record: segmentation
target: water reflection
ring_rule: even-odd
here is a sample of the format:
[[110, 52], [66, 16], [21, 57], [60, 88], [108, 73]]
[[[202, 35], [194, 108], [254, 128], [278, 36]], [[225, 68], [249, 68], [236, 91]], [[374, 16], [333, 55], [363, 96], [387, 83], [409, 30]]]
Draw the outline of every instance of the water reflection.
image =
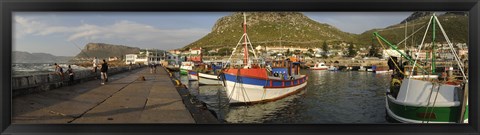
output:
[[306, 88], [302, 91], [294, 95], [272, 102], [247, 106], [229, 106], [225, 91], [222, 86], [198, 86], [198, 81], [190, 81], [184, 76], [180, 76], [182, 83], [186, 84], [192, 94], [198, 97], [198, 99], [207, 103], [209, 108], [217, 112], [220, 118], [230, 123], [284, 123], [288, 124], [293, 123], [299, 124], [306, 123], [386, 123], [385, 116], [385, 108], [384, 93], [388, 86], [390, 76], [387, 74], [377, 74], [365, 72], [345, 72], [317, 71], [302, 70], [303, 74], [309, 74], [309, 80]]

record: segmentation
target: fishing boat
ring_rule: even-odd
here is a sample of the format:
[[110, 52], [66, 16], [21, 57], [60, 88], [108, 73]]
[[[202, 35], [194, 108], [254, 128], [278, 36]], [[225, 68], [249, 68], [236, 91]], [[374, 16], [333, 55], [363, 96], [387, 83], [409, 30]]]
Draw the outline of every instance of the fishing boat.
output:
[[[238, 57], [243, 56], [243, 63], [236, 65], [230, 61], [237, 50], [236, 48], [228, 60], [222, 73], [222, 79], [230, 104], [234, 104], [245, 105], [255, 103], [265, 102], [277, 100], [299, 92], [306, 86], [308, 78], [307, 75], [300, 75], [300, 62], [293, 62], [288, 59], [284, 61], [284, 67], [280, 73], [273, 73], [273, 69], [265, 68], [257, 57], [249, 38], [247, 34], [247, 29], [246, 16], [244, 12], [243, 16], [244, 20], [243, 25], [244, 32], [235, 48], [242, 44], [243, 48], [243, 54]], [[253, 59], [249, 59], [249, 46], [255, 58]], [[281, 70], [279, 67], [277, 70]]]
[[367, 68], [363, 67], [365, 66], [360, 66], [360, 69], [359, 67], [358, 71], [363, 72], [367, 71]]
[[219, 85], [223, 84], [220, 81], [219, 76], [219, 72], [221, 69], [223, 64], [220, 62], [216, 64], [213, 63], [207, 64], [205, 66], [206, 71], [202, 72], [198, 72], [198, 77], [199, 85]]
[[[404, 67], [404, 70], [401, 70], [403, 65], [395, 64], [395, 69], [390, 86], [386, 93], [386, 115], [388, 119], [392, 119], [399, 122], [406, 123], [468, 123], [468, 79], [464, 71], [465, 67], [456, 53], [454, 48], [437, 17], [433, 15], [428, 23], [424, 37], [419, 47], [418, 52], [424, 47], [425, 37], [432, 24], [432, 37], [431, 58], [430, 65], [422, 65], [423, 61], [419, 61], [419, 57], [413, 58], [405, 54], [398, 50], [396, 45], [392, 44], [375, 31], [374, 35], [383, 47], [383, 41], [393, 49], [400, 53], [402, 57], [406, 59], [411, 66], [411, 70]], [[441, 73], [437, 72], [438, 69], [436, 65], [435, 46], [436, 41], [435, 36], [435, 26], [437, 23], [455, 59], [452, 63], [456, 65], [455, 69], [460, 70], [460, 80], [457, 75], [453, 75], [452, 70], [446, 70]]]
[[186, 62], [182, 62], [180, 68], [180, 74], [183, 75], [187, 75], [189, 80], [191, 81], [195, 81], [198, 80], [198, 76], [197, 71], [193, 70], [193, 69], [195, 65], [195, 63], [190, 61], [184, 61]]
[[188, 70], [188, 77], [189, 81], [198, 81], [199, 80], [198, 73], [197, 71], [193, 70]]
[[373, 72], [378, 74], [389, 73], [393, 73], [393, 69], [392, 71], [388, 66], [375, 66], [375, 65], [368, 71]]
[[187, 75], [189, 70], [192, 70], [194, 66], [194, 63], [190, 61], [185, 61], [181, 63], [180, 70], [180, 74], [183, 75]]
[[312, 67], [309, 69], [314, 70], [326, 70], [330, 67], [326, 66], [326, 64], [324, 63], [317, 63]]
[[170, 65], [170, 64], [165, 67], [170, 71], [176, 72], [180, 70], [178, 69], [181, 68], [177, 65]]
[[339, 70], [338, 67], [331, 65], [330, 67], [329, 65], [328, 71], [338, 71]]

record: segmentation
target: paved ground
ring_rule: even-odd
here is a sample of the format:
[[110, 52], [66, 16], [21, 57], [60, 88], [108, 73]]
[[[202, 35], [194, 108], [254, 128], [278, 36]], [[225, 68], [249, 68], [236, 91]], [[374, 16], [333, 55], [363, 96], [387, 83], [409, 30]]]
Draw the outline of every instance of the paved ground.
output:
[[[158, 69], [156, 74], [150, 74], [148, 68], [144, 68], [133, 71], [115, 75], [109, 78], [110, 82], [105, 85], [101, 85], [99, 80], [86, 82], [72, 86], [65, 87], [45, 92], [17, 97], [13, 99], [13, 116], [12, 120], [14, 124], [31, 123], [133, 123], [196, 123], [190, 113], [183, 103], [181, 98], [174, 85], [171, 81], [166, 71], [160, 68]], [[145, 77], [146, 81], [140, 80], [141, 76]]]

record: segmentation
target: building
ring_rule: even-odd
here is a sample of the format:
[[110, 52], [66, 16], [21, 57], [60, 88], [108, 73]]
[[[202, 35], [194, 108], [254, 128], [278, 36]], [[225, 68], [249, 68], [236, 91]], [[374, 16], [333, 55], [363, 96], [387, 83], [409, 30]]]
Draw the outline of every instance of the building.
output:
[[167, 51], [171, 54], [175, 54], [178, 55], [182, 53], [183, 52], [178, 49], [173, 50]]
[[191, 48], [187, 51], [184, 53], [181, 54], [184, 55], [186, 56], [186, 61], [190, 61], [200, 63], [202, 62], [202, 49], [201, 47], [199, 48]]
[[201, 46], [200, 48], [190, 48], [189, 50], [189, 54], [198, 55], [200, 55], [202, 51], [202, 50]]
[[[294, 47], [292, 46], [278, 46], [268, 47], [269, 46], [265, 47], [266, 51], [269, 52], [287, 52], [289, 50], [292, 52], [294, 52], [294, 50], [298, 50], [302, 52], [307, 52], [309, 48]], [[262, 49], [262, 47], [261, 46], [257, 46], [258, 49]]]
[[120, 59], [117, 57], [110, 57], [109, 56], [108, 61], [116, 61]]
[[164, 56], [166, 52], [162, 50], [154, 49], [143, 49], [137, 54], [127, 54], [125, 57], [125, 63], [128, 64], [132, 63], [133, 64], [139, 64], [137, 63], [148, 65], [149, 63], [160, 64], [160, 61], [165, 60]]
[[[383, 50], [382, 52], [382, 56], [385, 60], [386, 59], [390, 56], [397, 57], [401, 57], [401, 55], [398, 51], [391, 49], [387, 49], [389, 50]], [[398, 50], [401, 52], [404, 54], [405, 54], [405, 51], [403, 50]], [[423, 55], [425, 54], [418, 54], [422, 56]]]
[[166, 53], [165, 59], [168, 63], [170, 65], [180, 65], [181, 63], [182, 62], [183, 62], [185, 58], [182, 56], [175, 54], [170, 53]]

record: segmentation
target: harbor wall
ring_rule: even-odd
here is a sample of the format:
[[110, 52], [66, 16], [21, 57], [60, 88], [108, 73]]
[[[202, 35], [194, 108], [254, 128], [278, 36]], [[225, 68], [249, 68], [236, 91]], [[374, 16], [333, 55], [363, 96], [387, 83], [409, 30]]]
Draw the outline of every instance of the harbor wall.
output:
[[[55, 74], [51, 73], [52, 74], [42, 74], [30, 75], [16, 76], [12, 77], [11, 81], [12, 85], [11, 84], [12, 90], [12, 96], [26, 95], [27, 94], [34, 93], [51, 90], [65, 86], [73, 85], [69, 83], [69, 75], [65, 73], [64, 75], [64, 79], [62, 80], [60, 75]], [[98, 68], [96, 73], [92, 72], [92, 70], [74, 70], [74, 83], [77, 84], [87, 81], [93, 80], [96, 78], [100, 78], [100, 71]], [[108, 69], [108, 76], [124, 72], [129, 71], [129, 66], [123, 66], [121, 67], [113, 67]], [[131, 70], [137, 69], [142, 67], [138, 65], [133, 65]]]

